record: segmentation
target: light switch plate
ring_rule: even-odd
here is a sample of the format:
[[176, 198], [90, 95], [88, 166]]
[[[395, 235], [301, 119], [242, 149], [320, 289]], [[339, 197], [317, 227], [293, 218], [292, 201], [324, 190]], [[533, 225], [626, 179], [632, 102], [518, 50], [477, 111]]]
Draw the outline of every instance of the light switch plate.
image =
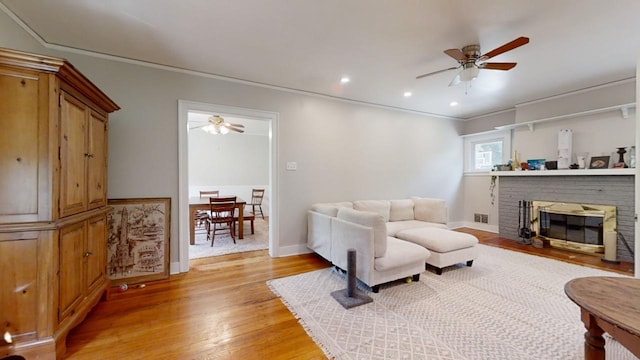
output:
[[297, 163], [295, 162], [287, 162], [286, 165], [286, 170], [292, 171], [296, 171], [297, 169]]

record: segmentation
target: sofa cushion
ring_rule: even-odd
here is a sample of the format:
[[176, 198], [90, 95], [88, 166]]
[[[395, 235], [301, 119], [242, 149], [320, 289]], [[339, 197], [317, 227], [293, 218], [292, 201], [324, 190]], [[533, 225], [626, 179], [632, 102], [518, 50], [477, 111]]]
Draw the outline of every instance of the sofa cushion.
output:
[[385, 223], [389, 221], [390, 213], [390, 201], [386, 200], [362, 200], [358, 201], [353, 201], [353, 209], [357, 210], [364, 211], [374, 212], [380, 214], [383, 218]]
[[387, 236], [396, 236], [397, 233], [403, 230], [417, 228], [430, 227], [434, 227], [438, 228], [447, 229], [447, 227], [445, 224], [428, 222], [416, 220], [407, 220], [403, 221], [394, 221], [386, 223], [387, 231]]
[[384, 271], [414, 263], [424, 263], [430, 255], [429, 251], [423, 247], [409, 242], [397, 239], [392, 237], [387, 238], [388, 245], [387, 254], [383, 257], [379, 257], [374, 260], [374, 267], [376, 271]]
[[474, 236], [469, 234], [448, 230], [436, 228], [419, 228], [417, 229], [411, 229], [400, 231], [395, 235], [400, 239], [405, 240], [423, 246], [428, 249], [440, 253], [444, 253], [474, 246], [478, 243], [478, 239]]
[[389, 221], [414, 220], [414, 202], [410, 199], [403, 199], [399, 200], [390, 200], [390, 214]]
[[325, 204], [314, 204], [311, 206], [311, 210], [328, 216], [335, 217], [337, 216], [338, 211], [339, 207]]
[[387, 243], [386, 224], [382, 216], [376, 213], [367, 211], [362, 211], [345, 208], [339, 208], [337, 218], [372, 228], [374, 233], [374, 258], [385, 256], [387, 249]]
[[446, 205], [445, 201], [440, 199], [423, 198], [411, 197], [414, 203], [414, 207], [415, 219], [423, 221], [430, 222], [446, 224], [447, 220], [446, 218], [447, 216]]

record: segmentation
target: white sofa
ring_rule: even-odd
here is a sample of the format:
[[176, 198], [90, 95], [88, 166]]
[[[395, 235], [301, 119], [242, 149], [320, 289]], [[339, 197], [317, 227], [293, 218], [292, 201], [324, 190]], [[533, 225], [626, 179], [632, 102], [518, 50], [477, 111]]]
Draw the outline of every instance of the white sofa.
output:
[[[409, 199], [389, 200], [368, 200], [348, 202], [314, 204], [308, 212], [308, 247], [341, 269], [346, 269], [347, 249], [354, 248], [357, 252], [356, 261], [357, 265], [356, 276], [376, 292], [379, 284], [411, 276], [417, 280], [434, 252], [430, 250], [425, 239], [429, 237], [425, 231], [425, 236], [419, 236], [420, 229], [428, 228], [441, 231], [447, 231], [447, 210], [444, 200], [413, 197]], [[458, 253], [458, 249], [447, 248], [457, 254], [455, 256], [435, 253], [438, 274], [444, 266], [454, 265], [443, 260], [467, 261], [468, 266], [476, 256], [475, 248], [463, 252], [461, 257]], [[403, 240], [397, 238], [407, 232], [410, 236]], [[456, 238], [458, 233], [451, 232], [452, 238]]]

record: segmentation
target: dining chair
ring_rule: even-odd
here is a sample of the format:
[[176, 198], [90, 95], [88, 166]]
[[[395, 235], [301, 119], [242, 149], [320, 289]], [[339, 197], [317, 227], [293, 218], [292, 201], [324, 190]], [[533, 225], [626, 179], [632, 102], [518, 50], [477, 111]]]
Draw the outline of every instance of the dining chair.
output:
[[[197, 210], [196, 212], [195, 227], [197, 227], [201, 226], [205, 224], [209, 216], [210, 215], [208, 210]], [[219, 197], [219, 190], [213, 190], [209, 191], [201, 191], [199, 192], [199, 196], [200, 198], [211, 197]]]
[[200, 196], [200, 198], [209, 197], [219, 197], [219, 190], [213, 190], [209, 191], [201, 191], [199, 192]]
[[[235, 226], [234, 215], [236, 207], [236, 196], [231, 197], [209, 197], [210, 209], [210, 215], [206, 223], [207, 233], [207, 240], [211, 238], [211, 246], [213, 246], [216, 234], [220, 232], [228, 232], [232, 238], [235, 245]], [[226, 224], [226, 228], [222, 226]]]
[[256, 215], [256, 206], [260, 212], [261, 217], [264, 219], [264, 215], [261, 206], [264, 195], [265, 190], [263, 189], [252, 189], [252, 196], [251, 203], [249, 204], [252, 208], [252, 213]]

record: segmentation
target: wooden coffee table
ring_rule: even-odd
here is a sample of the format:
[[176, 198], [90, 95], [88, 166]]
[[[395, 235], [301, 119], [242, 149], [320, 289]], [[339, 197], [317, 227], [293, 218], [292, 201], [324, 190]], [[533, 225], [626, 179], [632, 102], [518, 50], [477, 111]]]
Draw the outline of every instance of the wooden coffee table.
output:
[[640, 279], [625, 277], [586, 277], [572, 280], [565, 284], [565, 294], [581, 308], [581, 318], [587, 330], [585, 334], [585, 360], [605, 360], [605, 341], [602, 335], [605, 331], [640, 359]]

